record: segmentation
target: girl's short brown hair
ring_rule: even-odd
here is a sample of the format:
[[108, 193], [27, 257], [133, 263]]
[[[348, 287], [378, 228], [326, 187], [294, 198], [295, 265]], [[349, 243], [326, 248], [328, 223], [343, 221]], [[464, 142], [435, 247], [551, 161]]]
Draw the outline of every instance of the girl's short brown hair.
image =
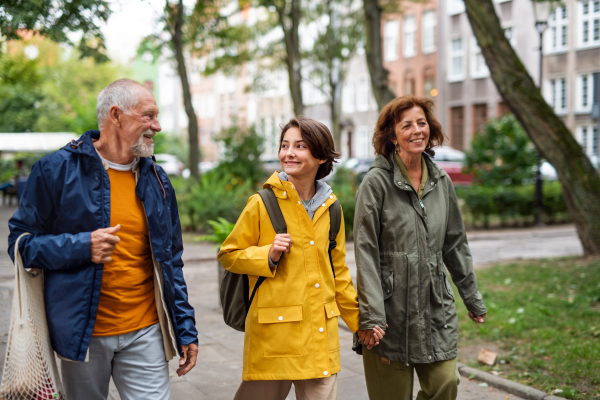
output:
[[430, 137], [425, 152], [432, 157], [436, 154], [431, 148], [443, 145], [445, 138], [441, 125], [434, 115], [434, 103], [431, 99], [413, 96], [403, 96], [395, 99], [388, 103], [381, 111], [376, 126], [372, 141], [376, 154], [380, 154], [387, 157], [395, 151], [395, 146], [391, 140], [395, 137], [395, 130], [396, 126], [401, 120], [401, 114], [405, 111], [417, 106], [422, 108], [425, 114], [426, 119], [430, 129]]
[[290, 120], [282, 129], [280, 140], [280, 150], [286, 131], [293, 127], [298, 128], [304, 141], [312, 156], [320, 160], [326, 160], [326, 162], [320, 165], [316, 177], [317, 180], [322, 179], [331, 173], [336, 158], [340, 158], [341, 154], [335, 151], [335, 146], [332, 135], [327, 127], [323, 124], [317, 121], [300, 116]]

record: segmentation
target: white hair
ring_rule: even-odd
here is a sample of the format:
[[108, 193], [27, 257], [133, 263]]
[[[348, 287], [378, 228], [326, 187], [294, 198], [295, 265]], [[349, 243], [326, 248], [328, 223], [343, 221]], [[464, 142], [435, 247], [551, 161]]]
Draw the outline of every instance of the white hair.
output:
[[110, 110], [113, 106], [117, 106], [122, 111], [129, 116], [132, 108], [137, 105], [139, 100], [135, 88], [137, 86], [141, 87], [148, 90], [145, 86], [131, 79], [120, 79], [111, 83], [98, 94], [97, 101], [97, 119], [99, 128], [102, 128], [109, 116]]

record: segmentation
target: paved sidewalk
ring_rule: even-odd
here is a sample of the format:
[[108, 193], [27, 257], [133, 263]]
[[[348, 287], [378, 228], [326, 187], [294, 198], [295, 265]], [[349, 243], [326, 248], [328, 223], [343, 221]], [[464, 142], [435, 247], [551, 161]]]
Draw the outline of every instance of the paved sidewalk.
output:
[[[215, 256], [216, 251], [213, 246], [194, 242], [186, 245], [184, 258], [188, 260], [184, 272], [190, 295], [190, 301], [196, 310], [197, 323], [200, 333], [200, 352], [197, 366], [187, 375], [181, 378], [176, 376], [177, 360], [171, 361], [171, 399], [190, 399], [231, 400], [241, 380], [243, 334], [232, 330], [223, 323], [218, 303], [217, 268]], [[474, 232], [469, 235], [476, 265], [481, 266], [491, 261], [535, 257], [551, 257], [581, 254], [581, 247], [572, 227], [527, 231]], [[8, 231], [7, 221], [16, 209], [0, 206], [0, 364], [4, 363], [4, 358], [13, 291], [14, 273], [12, 264], [6, 252]], [[352, 336], [346, 329], [340, 329], [341, 354], [342, 370], [339, 375], [339, 400], [367, 400], [361, 357], [351, 351]], [[521, 399], [496, 389], [480, 387], [478, 383], [462, 378], [458, 398], [462, 400], [505, 399]], [[348, 244], [348, 264], [355, 277], [355, 268], [352, 244]], [[115, 389], [111, 385], [110, 399], [120, 399]], [[414, 394], [418, 392], [418, 379], [416, 381]], [[287, 399], [296, 399], [292, 392]]]

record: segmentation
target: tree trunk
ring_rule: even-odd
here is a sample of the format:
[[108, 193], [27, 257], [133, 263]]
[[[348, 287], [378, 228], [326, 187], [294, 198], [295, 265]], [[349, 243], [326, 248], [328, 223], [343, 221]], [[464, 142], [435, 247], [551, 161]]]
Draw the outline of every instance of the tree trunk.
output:
[[[281, 5], [276, 5], [280, 25], [284, 33], [284, 38], [286, 49], [286, 61], [288, 70], [289, 84], [290, 91], [293, 103], [294, 114], [297, 116], [301, 115], [303, 112], [301, 64], [298, 29], [301, 15], [300, 4], [300, 0], [291, 0], [290, 24], [286, 24], [286, 16], [285, 7], [286, 1]], [[288, 27], [285, 25], [291, 25]]]
[[390, 89], [388, 85], [388, 79], [389, 71], [383, 67], [383, 47], [381, 35], [381, 29], [382, 9], [378, 0], [363, 0], [363, 5], [365, 17], [365, 31], [366, 41], [365, 46], [366, 54], [366, 58], [370, 75], [371, 85], [379, 110], [396, 97], [396, 96]]
[[182, 30], [184, 23], [184, 9], [182, 0], [180, 0], [175, 10], [171, 9], [176, 12], [172, 29], [170, 29], [171, 33], [171, 40], [175, 53], [178, 73], [180, 77], [183, 95], [184, 106], [188, 119], [189, 155], [189, 168], [192, 176], [198, 183], [200, 180], [200, 172], [199, 170], [200, 154], [198, 132], [198, 121], [192, 104], [191, 95], [183, 51], [183, 35]]
[[490, 71], [493, 80], [504, 101], [519, 121], [533, 142], [549, 162], [556, 168], [568, 209], [573, 219], [586, 256], [600, 255], [600, 177], [569, 130], [546, 102], [505, 36], [491, 0], [465, 0], [467, 14], [472, 28]]

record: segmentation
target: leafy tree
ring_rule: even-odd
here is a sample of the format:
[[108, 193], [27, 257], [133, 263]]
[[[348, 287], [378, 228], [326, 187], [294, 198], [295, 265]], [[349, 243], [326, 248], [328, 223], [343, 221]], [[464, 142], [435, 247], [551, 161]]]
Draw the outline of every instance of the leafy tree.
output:
[[106, 22], [110, 14], [108, 2], [104, 0], [37, 0], [33, 1], [21, 0], [3, 0], [0, 6], [0, 36], [8, 40], [19, 40], [27, 36], [24, 31], [35, 31], [56, 42], [75, 45], [69, 37], [68, 32], [81, 32], [82, 36], [77, 47], [81, 57], [91, 57], [100, 62], [108, 61], [105, 51], [104, 39], [99, 26], [99, 22]]
[[474, 172], [476, 182], [484, 186], [514, 185], [519, 186], [530, 182], [534, 177], [533, 169], [536, 163], [537, 152], [527, 135], [513, 115], [509, 115], [497, 120], [492, 120], [486, 126], [484, 132], [476, 134], [471, 143], [471, 150], [466, 152], [466, 172]]
[[600, 177], [570, 131], [546, 102], [506, 37], [495, 10], [492, 0], [465, 0], [466, 10], [472, 29], [484, 56], [497, 89], [504, 101], [523, 127], [533, 142], [543, 155], [556, 169], [563, 188], [564, 198], [575, 225], [584, 250], [584, 255], [600, 255], [600, 202], [597, 197], [600, 192]]

